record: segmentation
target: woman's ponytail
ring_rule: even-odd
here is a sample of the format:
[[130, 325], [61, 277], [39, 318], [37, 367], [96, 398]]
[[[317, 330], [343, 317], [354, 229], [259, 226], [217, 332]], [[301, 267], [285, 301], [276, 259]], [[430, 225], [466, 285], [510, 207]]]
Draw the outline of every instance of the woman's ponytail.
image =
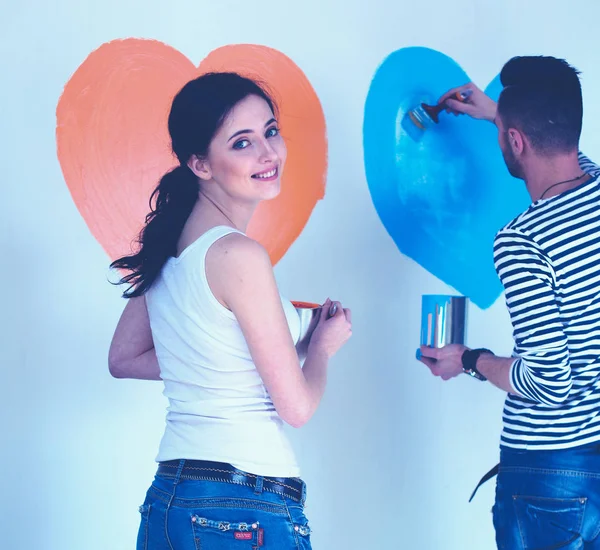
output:
[[199, 186], [197, 176], [186, 166], [180, 165], [164, 175], [150, 198], [150, 213], [146, 216], [145, 225], [138, 240], [140, 247], [136, 254], [120, 258], [112, 263], [110, 267], [131, 271], [122, 278], [119, 284], [126, 283], [130, 287], [123, 293], [124, 297], [130, 298], [142, 295], [148, 290], [160, 272], [167, 259], [177, 254], [177, 244], [185, 224], [198, 198]]

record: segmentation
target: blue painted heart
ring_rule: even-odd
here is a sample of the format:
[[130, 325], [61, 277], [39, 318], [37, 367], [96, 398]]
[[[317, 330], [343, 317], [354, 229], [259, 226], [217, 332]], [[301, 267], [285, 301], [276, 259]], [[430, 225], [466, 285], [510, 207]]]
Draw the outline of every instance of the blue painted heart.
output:
[[[441, 114], [439, 124], [418, 135], [407, 130], [405, 113], [423, 102], [434, 103], [446, 90], [470, 81], [465, 71], [449, 57], [432, 49], [415, 47], [398, 50], [386, 58], [374, 75], [366, 101], [363, 131], [365, 169], [371, 197], [381, 221], [401, 252], [482, 308], [491, 306], [501, 293], [502, 288], [494, 269], [492, 248], [495, 234], [505, 224], [526, 208], [530, 202], [524, 184], [508, 174], [497, 140], [497, 131], [494, 124]], [[486, 88], [486, 93], [496, 100], [502, 86], [497, 76]]]

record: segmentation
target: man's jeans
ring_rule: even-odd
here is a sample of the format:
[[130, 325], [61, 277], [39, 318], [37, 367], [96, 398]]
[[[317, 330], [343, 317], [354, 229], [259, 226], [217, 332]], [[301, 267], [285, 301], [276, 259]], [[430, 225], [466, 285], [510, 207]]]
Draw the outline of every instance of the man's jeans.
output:
[[528, 550], [573, 549], [600, 550], [600, 444], [595, 444], [574, 449], [551, 451], [519, 451], [502, 449], [496, 489], [496, 500], [493, 512], [493, 519], [496, 532], [496, 540], [499, 550]]

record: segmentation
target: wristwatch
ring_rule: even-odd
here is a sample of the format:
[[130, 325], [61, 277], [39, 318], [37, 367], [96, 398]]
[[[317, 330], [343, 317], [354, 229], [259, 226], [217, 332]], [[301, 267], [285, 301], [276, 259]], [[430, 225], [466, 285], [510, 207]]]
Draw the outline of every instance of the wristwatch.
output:
[[489, 354], [494, 355], [492, 351], [484, 348], [470, 350], [470, 349], [465, 350], [462, 356], [462, 363], [463, 371], [467, 374], [481, 381], [485, 381], [488, 379], [480, 373], [477, 369], [477, 361], [480, 355], [485, 353]]

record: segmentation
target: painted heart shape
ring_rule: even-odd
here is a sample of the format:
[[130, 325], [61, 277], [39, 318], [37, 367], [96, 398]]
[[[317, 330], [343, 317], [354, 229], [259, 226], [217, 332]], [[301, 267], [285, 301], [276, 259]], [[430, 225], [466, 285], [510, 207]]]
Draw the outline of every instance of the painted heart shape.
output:
[[90, 54], [69, 80], [58, 103], [56, 136], [59, 161], [67, 184], [76, 205], [92, 233], [112, 259], [130, 252], [132, 239], [138, 234], [148, 210], [148, 198], [163, 174], [177, 163], [170, 150], [167, 120], [172, 98], [187, 81], [207, 72], [216, 71], [235, 71], [265, 83], [279, 105], [281, 129], [289, 150], [282, 182], [282, 191], [277, 198], [260, 204], [249, 225], [248, 234], [266, 246], [274, 265], [282, 257], [304, 228], [316, 203], [324, 196], [327, 161], [327, 147], [325, 123], [321, 104], [307, 78], [294, 62], [277, 50], [257, 45], [229, 45], [212, 51], [198, 67], [176, 49], [155, 40], [125, 39], [106, 43]]
[[[464, 70], [448, 56], [432, 49], [416, 47], [400, 49], [386, 58], [375, 74], [366, 100], [363, 131], [365, 169], [372, 199], [381, 221], [401, 252], [414, 260], [428, 271], [469, 298], [481, 308], [489, 308], [503, 291], [494, 269], [492, 249], [494, 236], [501, 227], [526, 208], [530, 201], [524, 185], [509, 174], [497, 142], [497, 131], [494, 125], [464, 117], [455, 117], [443, 113], [438, 124], [414, 139], [415, 133], [407, 133], [404, 115], [422, 102], [434, 103], [446, 90], [470, 81]], [[501, 85], [497, 76], [484, 90], [495, 100], [499, 96]]]

